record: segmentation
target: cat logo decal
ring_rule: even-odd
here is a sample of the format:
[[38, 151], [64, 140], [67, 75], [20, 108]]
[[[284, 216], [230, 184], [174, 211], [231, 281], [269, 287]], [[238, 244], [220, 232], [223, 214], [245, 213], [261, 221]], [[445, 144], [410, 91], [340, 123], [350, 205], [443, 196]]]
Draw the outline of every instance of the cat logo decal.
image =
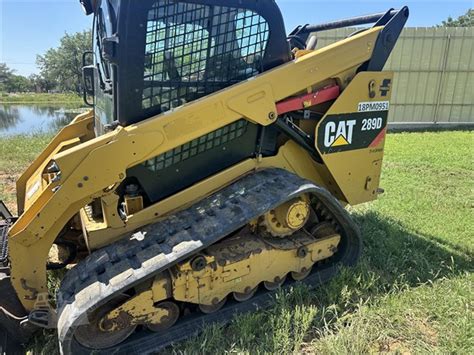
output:
[[326, 148], [343, 146], [352, 144], [354, 128], [356, 124], [356, 120], [346, 120], [337, 122], [331, 121], [327, 122], [325, 127], [324, 144]]
[[[373, 143], [382, 141], [378, 137], [384, 137], [385, 131], [387, 124], [388, 111], [384, 110], [386, 106], [375, 103], [373, 107], [369, 107], [366, 112], [357, 112], [329, 115], [325, 117], [319, 125], [317, 131], [317, 148], [321, 154], [329, 154], [367, 148], [371, 147]], [[380, 109], [380, 111], [372, 111], [376, 109]]]

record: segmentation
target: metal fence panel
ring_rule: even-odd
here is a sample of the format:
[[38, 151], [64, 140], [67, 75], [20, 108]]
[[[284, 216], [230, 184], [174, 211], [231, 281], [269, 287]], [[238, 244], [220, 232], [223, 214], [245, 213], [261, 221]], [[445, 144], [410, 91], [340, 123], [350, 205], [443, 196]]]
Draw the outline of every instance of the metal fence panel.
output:
[[[436, 28], [408, 28], [404, 29], [398, 42], [384, 69], [395, 71], [395, 77], [389, 121], [393, 123], [474, 123], [474, 28]], [[318, 32], [318, 49], [351, 35], [357, 29], [351, 28]]]

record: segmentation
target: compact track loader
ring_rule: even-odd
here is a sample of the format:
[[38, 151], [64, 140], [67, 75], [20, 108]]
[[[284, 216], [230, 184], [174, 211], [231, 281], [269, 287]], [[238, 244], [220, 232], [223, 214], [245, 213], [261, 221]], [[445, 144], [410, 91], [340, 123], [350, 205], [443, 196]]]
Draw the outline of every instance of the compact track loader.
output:
[[[93, 100], [93, 110], [77, 117], [61, 130], [17, 181], [18, 217], [13, 216], [1, 203], [0, 246], [0, 339], [2, 351], [16, 353], [36, 329], [56, 327], [62, 353], [150, 353], [196, 333], [209, 323], [229, 321], [234, 314], [246, 312], [271, 304], [273, 291], [300, 281], [314, 287], [332, 278], [342, 266], [354, 266], [361, 251], [359, 230], [344, 207], [374, 200], [378, 194], [393, 74], [382, 70], [408, 18], [408, 8], [320, 25], [300, 25], [287, 36], [279, 9], [273, 0], [80, 0], [87, 14], [94, 14], [93, 52], [84, 54], [85, 100]], [[317, 49], [318, 31], [375, 23], [324, 49]], [[60, 290], [53, 290], [47, 280], [47, 269], [64, 269]]]

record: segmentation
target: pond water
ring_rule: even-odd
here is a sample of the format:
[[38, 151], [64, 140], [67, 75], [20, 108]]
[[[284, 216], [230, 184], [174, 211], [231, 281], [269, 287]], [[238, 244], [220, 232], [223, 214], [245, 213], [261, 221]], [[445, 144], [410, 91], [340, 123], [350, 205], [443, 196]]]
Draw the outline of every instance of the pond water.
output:
[[26, 104], [0, 104], [0, 137], [22, 134], [51, 133], [55, 133], [70, 122], [75, 116], [87, 110], [76, 105]]

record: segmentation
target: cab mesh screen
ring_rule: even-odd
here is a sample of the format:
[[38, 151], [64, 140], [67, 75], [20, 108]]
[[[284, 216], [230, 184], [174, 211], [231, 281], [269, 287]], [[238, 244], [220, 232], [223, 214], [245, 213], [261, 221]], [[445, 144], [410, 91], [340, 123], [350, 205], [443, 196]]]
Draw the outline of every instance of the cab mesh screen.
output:
[[167, 168], [173, 165], [194, 157], [197, 155], [218, 147], [222, 146], [244, 135], [248, 127], [248, 121], [241, 119], [231, 124], [193, 140], [183, 145], [162, 154], [145, 162], [144, 166], [153, 172], [157, 172]]
[[269, 26], [261, 16], [249, 10], [220, 6], [214, 6], [186, 3], [169, 0], [160, 0], [155, 3], [148, 13], [144, 73], [144, 87], [142, 101], [143, 109], [158, 109], [163, 112], [249, 78], [263, 71], [262, 64], [269, 35]]

